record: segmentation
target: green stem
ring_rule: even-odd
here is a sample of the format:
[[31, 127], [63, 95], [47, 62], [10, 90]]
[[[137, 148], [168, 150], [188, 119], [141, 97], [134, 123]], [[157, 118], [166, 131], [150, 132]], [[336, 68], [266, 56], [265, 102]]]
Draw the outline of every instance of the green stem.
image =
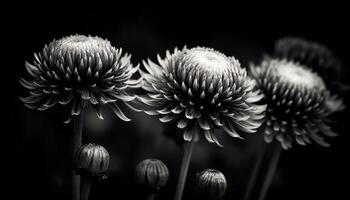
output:
[[82, 177], [82, 181], [81, 200], [88, 200], [89, 195], [91, 186], [92, 183], [90, 179]]
[[177, 185], [175, 196], [174, 200], [181, 200], [182, 198], [184, 188], [188, 171], [189, 166], [194, 145], [194, 139], [192, 139], [192, 141], [184, 143], [184, 153], [181, 166], [180, 172]]
[[[259, 151], [255, 162], [254, 163], [253, 169], [248, 182], [245, 193], [243, 200], [249, 200], [252, 193], [253, 189], [256, 184], [257, 176], [258, 178], [258, 173], [261, 167], [263, 159], [265, 152], [265, 146], [262, 146]], [[262, 141], [263, 142], [264, 142], [263, 138]]]
[[[73, 136], [72, 155], [72, 160], [74, 164], [74, 159], [76, 151], [81, 147], [82, 143], [82, 139], [83, 119], [83, 112], [81, 112], [81, 114], [74, 119], [74, 131]], [[80, 200], [80, 176], [76, 174], [75, 170], [73, 167], [72, 176], [72, 200]]]
[[281, 146], [279, 143], [274, 144], [276, 145], [273, 152], [272, 158], [271, 158], [267, 173], [261, 190], [260, 193], [258, 200], [264, 200], [266, 196], [273, 179], [278, 162], [282, 151], [282, 147]]

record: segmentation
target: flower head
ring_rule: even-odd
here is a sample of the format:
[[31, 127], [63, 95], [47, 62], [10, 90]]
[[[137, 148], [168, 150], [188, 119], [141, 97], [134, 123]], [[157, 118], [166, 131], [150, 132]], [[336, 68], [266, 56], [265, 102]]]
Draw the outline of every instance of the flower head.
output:
[[136, 170], [136, 180], [138, 184], [144, 185], [152, 189], [157, 190], [165, 186], [169, 178], [169, 171], [166, 165], [161, 161], [157, 159], [146, 159], [137, 165]]
[[264, 116], [266, 106], [256, 104], [263, 96], [259, 94], [259, 90], [254, 89], [256, 83], [247, 77], [246, 70], [242, 68], [237, 60], [232, 57], [228, 57], [221, 53], [212, 49], [199, 47], [190, 49], [176, 50], [171, 55], [168, 51], [165, 59], [158, 57], [158, 65], [149, 60], [143, 63], [148, 72], [143, 72], [144, 80], [143, 88], [147, 91], [147, 95], [140, 98], [148, 107], [145, 112], [151, 115], [160, 115], [160, 122], [168, 122], [173, 120], [177, 122], [177, 127], [184, 130], [183, 139], [189, 141], [198, 138], [197, 131], [201, 131], [209, 142], [214, 142], [220, 145], [214, 133], [215, 128], [222, 128], [230, 135], [234, 137], [240, 137], [238, 132], [255, 132], [257, 128], [262, 124], [261, 120]]
[[265, 141], [270, 143], [274, 138], [279, 141], [284, 149], [291, 148], [293, 140], [302, 145], [313, 142], [323, 146], [330, 146], [324, 140], [324, 136], [336, 136], [328, 124], [328, 118], [330, 114], [339, 111], [343, 108], [342, 101], [330, 95], [330, 93], [327, 89], [323, 80], [314, 72], [302, 65], [291, 61], [275, 59], [265, 59], [258, 67], [251, 67], [252, 74], [261, 89], [265, 95], [265, 99], [267, 104], [266, 122], [264, 123]]
[[77, 169], [82, 170], [91, 174], [92, 175], [96, 175], [103, 174], [108, 169], [110, 158], [109, 154], [106, 149], [102, 146], [96, 144], [90, 143], [82, 146], [76, 153], [75, 158], [75, 162]]
[[212, 169], [208, 169], [203, 171], [196, 174], [195, 186], [194, 187], [196, 199], [209, 199], [213, 200], [217, 199], [221, 199], [224, 195], [226, 191], [227, 185], [226, 179], [224, 175], [224, 174], [217, 170]]
[[286, 60], [297, 62], [305, 66], [310, 68], [317, 73], [324, 79], [326, 84], [337, 89], [336, 86], [341, 86], [339, 82], [341, 76], [341, 72], [342, 65], [339, 59], [330, 49], [323, 45], [318, 43], [301, 38], [295, 37], [286, 37], [279, 40], [275, 43], [274, 52], [274, 56], [281, 59], [288, 59]]
[[45, 110], [57, 104], [61, 104], [69, 108], [71, 115], [79, 115], [83, 107], [92, 106], [98, 114], [99, 118], [103, 119], [100, 110], [100, 106], [104, 104], [110, 104], [113, 110], [118, 117], [127, 121], [129, 120], [120, 109], [116, 102], [120, 100], [126, 102], [133, 100], [135, 97], [128, 92], [129, 88], [138, 87], [141, 80], [130, 80], [131, 76], [139, 69], [130, 63], [130, 56], [126, 54], [122, 56], [122, 50], [114, 48], [109, 41], [100, 38], [80, 35], [74, 35], [55, 40], [44, 47], [42, 53], [34, 54], [35, 58], [33, 64], [25, 63], [26, 69], [33, 78], [33, 80], [29, 81], [21, 78], [20, 83], [29, 90], [31, 96], [20, 98], [28, 108], [41, 110]]

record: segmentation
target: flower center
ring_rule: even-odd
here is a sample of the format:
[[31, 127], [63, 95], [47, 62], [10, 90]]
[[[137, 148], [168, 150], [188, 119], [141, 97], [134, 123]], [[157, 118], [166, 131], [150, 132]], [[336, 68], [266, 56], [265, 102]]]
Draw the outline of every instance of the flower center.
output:
[[196, 66], [198, 69], [209, 72], [217, 72], [222, 73], [231, 67], [230, 62], [230, 61], [224, 54], [217, 52], [213, 50], [202, 48], [191, 48], [187, 53], [185, 59], [189, 62]]
[[62, 50], [63, 52], [72, 51], [76, 51], [99, 50], [104, 46], [109, 45], [109, 42], [98, 37], [89, 37], [81, 35], [73, 35], [75, 36], [71, 36], [63, 38], [57, 41], [57, 49], [58, 51]]
[[305, 86], [309, 88], [315, 88], [324, 89], [325, 87], [324, 83], [320, 77], [315, 74], [311, 71], [301, 66], [295, 64], [291, 62], [285, 62], [287, 63], [282, 63], [282, 64], [275, 67], [275, 69], [281, 81], [291, 83], [297, 85]]

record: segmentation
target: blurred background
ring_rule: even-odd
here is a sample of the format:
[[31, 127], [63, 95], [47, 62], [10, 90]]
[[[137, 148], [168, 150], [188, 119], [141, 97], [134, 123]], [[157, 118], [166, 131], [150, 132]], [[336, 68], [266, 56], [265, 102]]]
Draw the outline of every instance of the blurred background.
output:
[[[15, 5], [8, 7], [9, 13], [2, 12], [3, 49], [9, 54], [3, 54], [5, 61], [2, 74], [2, 86], [6, 120], [3, 134], [11, 138], [2, 141], [10, 146], [4, 153], [10, 160], [2, 160], [2, 165], [9, 168], [2, 172], [9, 177], [5, 184], [14, 199], [18, 199], [24, 195], [28, 199], [70, 199], [70, 184], [69, 145], [72, 132], [72, 124], [63, 124], [64, 116], [57, 107], [51, 111], [41, 112], [27, 109], [17, 97], [27, 95], [27, 91], [22, 88], [18, 81], [20, 77], [28, 77], [24, 64], [24, 60], [33, 61], [33, 52], [39, 52], [51, 40], [74, 34], [96, 35], [109, 40], [116, 47], [122, 47], [124, 51], [132, 54], [132, 62], [136, 64], [147, 58], [155, 60], [158, 53], [163, 57], [167, 49], [171, 50], [185, 45], [189, 47], [202, 46], [211, 47], [240, 60], [242, 66], [246, 67], [251, 62], [258, 63], [263, 54], [270, 53], [276, 40], [285, 36], [297, 36], [322, 43], [334, 51], [340, 58], [345, 68], [341, 72], [343, 79], [348, 83], [349, 66], [348, 53], [349, 35], [348, 26], [349, 22], [345, 7], [328, 5], [288, 3], [274, 7], [265, 6], [252, 3], [248, 5], [234, 4], [220, 4], [213, 2], [194, 5], [174, 1], [167, 4], [133, 1], [126, 3], [104, 4], [96, 5], [98, 2], [84, 6], [60, 3], [48, 4]], [[125, 123], [112, 114], [110, 110], [104, 109], [104, 120], [99, 120], [93, 113], [87, 112], [84, 121], [84, 143], [93, 142], [105, 146], [111, 155], [110, 169], [108, 173], [109, 179], [95, 184], [92, 188], [90, 199], [145, 199], [144, 191], [134, 182], [134, 171], [137, 164], [145, 158], [159, 158], [168, 166], [171, 174], [169, 184], [162, 192], [160, 199], [173, 199], [183, 149], [168, 135], [180, 135], [171, 124], [163, 125], [154, 117], [130, 111], [125, 111], [134, 121]], [[341, 135], [329, 140], [333, 147], [323, 148], [314, 145], [300, 147], [296, 145], [293, 149], [283, 152], [267, 199], [301, 200], [306, 199], [349, 199], [348, 185], [349, 175], [348, 121], [349, 109], [337, 116], [337, 123], [334, 128]], [[247, 182], [258, 152], [265, 146], [260, 134], [246, 135], [244, 140], [234, 139], [221, 132], [220, 140], [224, 148], [203, 141], [196, 144], [189, 172], [184, 199], [192, 199], [191, 186], [195, 173], [211, 167], [225, 173], [228, 183], [228, 188], [225, 199], [242, 199]], [[263, 162], [262, 171], [258, 178], [259, 185], [266, 171], [267, 158]], [[343, 94], [344, 102], [349, 104], [349, 94]], [[252, 199], [257, 198], [258, 187], [253, 190]]]

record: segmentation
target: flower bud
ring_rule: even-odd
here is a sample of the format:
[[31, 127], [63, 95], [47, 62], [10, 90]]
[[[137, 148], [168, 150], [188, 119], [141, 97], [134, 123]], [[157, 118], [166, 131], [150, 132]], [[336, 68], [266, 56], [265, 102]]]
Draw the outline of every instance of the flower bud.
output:
[[219, 171], [212, 169], [208, 169], [203, 171], [196, 174], [195, 187], [194, 186], [196, 200], [197, 199], [221, 199], [224, 195], [227, 187], [227, 183], [224, 174]]
[[161, 161], [157, 159], [146, 159], [137, 165], [136, 170], [136, 180], [138, 184], [144, 185], [152, 189], [158, 190], [160, 188], [166, 185], [167, 182], [169, 178], [169, 171], [166, 165]]
[[96, 175], [104, 173], [108, 168], [110, 159], [109, 153], [107, 151], [104, 147], [96, 144], [90, 143], [82, 146], [76, 153], [75, 159], [76, 167], [79, 169], [92, 174], [92, 175]]

